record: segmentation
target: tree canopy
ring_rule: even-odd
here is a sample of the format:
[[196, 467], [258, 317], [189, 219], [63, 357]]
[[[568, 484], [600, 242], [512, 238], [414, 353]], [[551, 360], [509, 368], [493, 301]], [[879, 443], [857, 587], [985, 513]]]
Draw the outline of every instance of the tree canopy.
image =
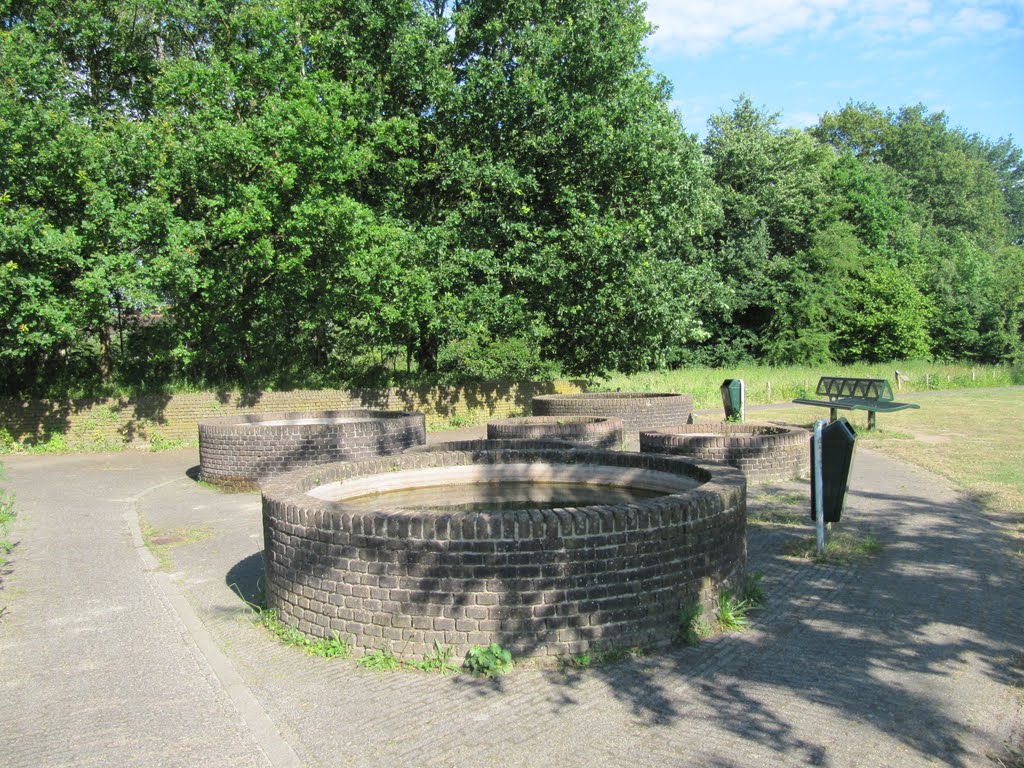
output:
[[921, 106], [884, 111], [853, 103], [806, 131], [780, 128], [778, 117], [740, 96], [733, 110], [713, 116], [703, 145], [685, 131], [671, 107], [671, 87], [646, 62], [644, 5], [636, 0], [286, 0], [208, 1], [41, 0], [0, 4], [0, 395], [40, 395], [186, 384], [221, 387], [526, 378], [757, 359], [778, 363], [930, 356], [992, 361], [1021, 358], [1024, 323], [1024, 168], [1013, 140], [966, 135]]

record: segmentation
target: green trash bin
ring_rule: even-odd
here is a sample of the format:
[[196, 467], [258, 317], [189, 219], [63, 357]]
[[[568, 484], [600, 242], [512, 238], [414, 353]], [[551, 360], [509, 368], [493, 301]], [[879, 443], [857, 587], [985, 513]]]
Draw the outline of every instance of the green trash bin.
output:
[[[841, 418], [828, 424], [823, 428], [821, 437], [822, 455], [823, 514], [825, 523], [834, 523], [840, 521], [845, 504], [856, 443], [856, 432], [845, 418]], [[816, 484], [817, 470], [815, 458], [815, 438], [812, 434], [811, 445], [811, 519], [816, 520], [817, 499]]]
[[745, 387], [742, 379], [725, 379], [720, 387], [725, 415], [727, 421], [743, 421], [745, 416]]

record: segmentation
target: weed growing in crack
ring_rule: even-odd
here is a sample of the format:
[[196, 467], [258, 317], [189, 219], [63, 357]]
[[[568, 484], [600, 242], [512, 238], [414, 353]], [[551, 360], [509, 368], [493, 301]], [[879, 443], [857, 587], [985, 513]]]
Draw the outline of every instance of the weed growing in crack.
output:
[[763, 606], [766, 598], [764, 591], [760, 584], [764, 574], [759, 572], [745, 574], [741, 592], [741, 599], [748, 604], [749, 608], [753, 609]]
[[378, 649], [357, 659], [356, 663], [364, 668], [379, 672], [395, 671], [401, 668], [402, 664], [393, 654], [391, 649]]
[[713, 627], [704, 614], [704, 607], [700, 602], [695, 601], [685, 604], [680, 612], [679, 625], [679, 640], [689, 646], [696, 646], [704, 639], [713, 635]]
[[496, 643], [484, 648], [475, 645], [467, 652], [464, 663], [465, 668], [475, 674], [490, 678], [494, 678], [511, 670], [514, 666], [511, 653]]
[[434, 652], [425, 655], [422, 661], [411, 661], [405, 662], [405, 666], [421, 671], [438, 673], [443, 676], [449, 673], [458, 673], [460, 668], [452, 659], [454, 648], [442, 644], [438, 641], [434, 641]]
[[831, 534], [827, 539], [823, 555], [818, 555], [816, 542], [814, 538], [801, 539], [788, 548], [786, 554], [794, 558], [835, 565], [853, 565], [865, 562], [882, 550], [882, 543], [872, 535], [860, 535], [841, 530]]
[[748, 628], [750, 623], [747, 613], [751, 606], [747, 601], [736, 597], [728, 590], [723, 590], [720, 594], [717, 609], [717, 620], [719, 627], [722, 631], [742, 631]]

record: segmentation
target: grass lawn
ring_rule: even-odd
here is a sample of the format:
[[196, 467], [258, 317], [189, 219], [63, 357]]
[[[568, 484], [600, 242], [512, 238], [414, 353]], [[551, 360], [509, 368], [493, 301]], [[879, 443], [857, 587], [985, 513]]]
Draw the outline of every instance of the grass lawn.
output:
[[[921, 404], [921, 409], [877, 415], [877, 431], [867, 433], [867, 414], [860, 412], [841, 412], [854, 427], [863, 446], [904, 460], [939, 474], [956, 486], [975, 493], [984, 500], [987, 510], [1014, 527], [1018, 533], [1024, 533], [1024, 387], [1012, 387], [1000, 390], [935, 392], [920, 397], [910, 394], [899, 395], [899, 400]], [[748, 412], [748, 420], [780, 421], [812, 428], [816, 419], [827, 417], [827, 409], [801, 406], [783, 409]]]

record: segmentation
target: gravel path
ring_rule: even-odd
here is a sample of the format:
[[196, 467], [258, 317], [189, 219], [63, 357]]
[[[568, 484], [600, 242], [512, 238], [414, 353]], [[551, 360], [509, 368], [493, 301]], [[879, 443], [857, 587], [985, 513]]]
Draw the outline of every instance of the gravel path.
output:
[[[0, 734], [0, 765], [11, 766], [108, 765], [165, 766], [619, 766], [984, 766], [1021, 721], [1024, 656], [1020, 633], [1024, 611], [1020, 567], [1012, 560], [1007, 535], [981, 515], [979, 503], [925, 472], [859, 448], [845, 525], [882, 541], [882, 552], [863, 565], [819, 566], [783, 556], [788, 545], [813, 532], [803, 521], [807, 483], [750, 488], [750, 516], [788, 509], [802, 516], [798, 527], [756, 524], [749, 527], [750, 571], [762, 571], [768, 606], [754, 616], [754, 629], [600, 668], [570, 671], [525, 666], [493, 683], [468, 677], [369, 672], [348, 661], [324, 661], [283, 646], [252, 622], [236, 592], [249, 596], [259, 591], [261, 535], [259, 494], [226, 494], [195, 483], [188, 475], [198, 460], [194, 451], [55, 457], [8, 457], [4, 460], [18, 496], [17, 544], [0, 595], [0, 688], [6, 716]], [[139, 522], [170, 538], [163, 573], [138, 539]]]

